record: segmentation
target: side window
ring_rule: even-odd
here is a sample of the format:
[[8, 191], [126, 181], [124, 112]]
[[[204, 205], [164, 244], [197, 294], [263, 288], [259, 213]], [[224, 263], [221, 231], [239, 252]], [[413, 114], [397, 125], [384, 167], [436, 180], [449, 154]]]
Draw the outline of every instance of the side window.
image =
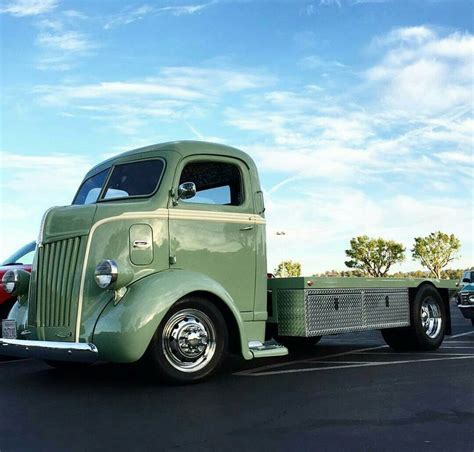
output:
[[224, 162], [201, 161], [189, 163], [185, 166], [182, 172], [179, 183], [192, 182], [196, 185], [196, 194], [193, 198], [182, 201], [188, 203], [194, 203], [237, 206], [242, 204], [244, 200], [244, 192], [241, 172], [237, 165]]

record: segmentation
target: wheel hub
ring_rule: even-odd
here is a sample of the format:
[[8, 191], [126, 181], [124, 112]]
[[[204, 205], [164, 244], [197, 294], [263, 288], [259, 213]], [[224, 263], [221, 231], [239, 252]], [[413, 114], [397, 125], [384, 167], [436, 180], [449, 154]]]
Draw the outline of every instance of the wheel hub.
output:
[[421, 307], [421, 320], [423, 328], [427, 336], [433, 339], [437, 337], [441, 331], [442, 325], [442, 319], [440, 309], [437, 303], [433, 299], [429, 298], [424, 300]]
[[166, 322], [163, 331], [162, 342], [163, 352], [165, 357], [172, 366], [181, 371], [186, 372], [194, 372], [204, 367], [213, 358], [216, 348], [216, 334], [214, 326], [212, 322], [206, 314], [198, 310], [192, 309], [187, 309], [176, 313]]
[[208, 342], [208, 335], [202, 324], [197, 323], [195, 319], [184, 319], [178, 326], [173, 334], [178, 350], [185, 358], [194, 359], [204, 352]]

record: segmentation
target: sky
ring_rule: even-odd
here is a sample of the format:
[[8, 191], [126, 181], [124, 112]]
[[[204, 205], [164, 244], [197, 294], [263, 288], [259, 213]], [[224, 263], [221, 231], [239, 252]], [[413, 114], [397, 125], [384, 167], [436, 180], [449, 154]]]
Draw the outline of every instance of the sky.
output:
[[93, 1], [89, 0], [0, 0], [0, 207], [0, 261], [37, 236], [42, 213], [52, 205], [68, 205], [87, 170], [104, 159], [124, 151], [150, 144], [183, 139], [197, 139], [233, 145], [251, 154], [258, 166], [266, 199], [269, 271], [285, 258], [300, 261], [305, 274], [344, 269], [345, 252], [352, 237], [363, 234], [400, 241], [407, 247], [405, 262], [393, 270], [414, 270], [422, 268], [410, 256], [414, 238], [439, 230], [457, 235], [463, 246], [451, 269], [474, 265], [473, 120], [474, 88], [474, 2], [459, 0], [201, 0]]

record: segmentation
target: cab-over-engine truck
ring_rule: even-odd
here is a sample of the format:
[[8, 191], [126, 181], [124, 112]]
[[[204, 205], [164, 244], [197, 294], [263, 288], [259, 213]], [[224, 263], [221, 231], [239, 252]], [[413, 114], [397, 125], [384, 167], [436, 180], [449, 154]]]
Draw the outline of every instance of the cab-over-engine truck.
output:
[[[146, 360], [159, 376], [170, 382], [186, 383], [205, 379], [217, 369], [228, 351], [240, 354], [246, 359], [286, 355], [285, 338], [295, 345], [316, 341], [323, 335], [375, 329], [381, 330], [386, 342], [396, 350], [435, 350], [450, 331], [449, 299], [455, 286], [448, 281], [386, 278], [334, 278], [308, 277], [267, 279], [264, 201], [256, 166], [247, 154], [234, 148], [210, 143], [183, 141], [155, 145], [127, 152], [98, 165], [87, 173], [70, 206], [50, 208], [43, 217], [31, 276], [20, 270], [7, 271], [2, 281], [4, 288], [19, 298], [3, 324], [0, 354], [39, 358], [57, 367], [88, 363], [98, 360], [122, 363]], [[278, 342], [268, 336], [271, 330]]]

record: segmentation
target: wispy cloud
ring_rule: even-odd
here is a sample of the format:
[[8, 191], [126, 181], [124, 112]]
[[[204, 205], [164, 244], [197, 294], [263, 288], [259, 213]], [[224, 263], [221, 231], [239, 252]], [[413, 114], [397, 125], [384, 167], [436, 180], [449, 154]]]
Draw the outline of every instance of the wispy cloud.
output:
[[86, 19], [86, 16], [79, 12], [72, 10], [68, 10], [52, 18], [48, 18], [38, 21], [37, 25], [39, 32], [36, 38], [36, 44], [40, 51], [38, 57], [37, 68], [44, 70], [58, 70], [62, 71], [69, 70], [78, 65], [81, 57], [92, 55], [99, 45], [95, 42], [84, 32], [79, 30], [77, 23]]
[[335, 7], [339, 9], [344, 7], [348, 7], [355, 6], [363, 4], [370, 4], [385, 3], [393, 1], [391, 0], [318, 0], [320, 1], [313, 2], [309, 4], [304, 7], [303, 11], [306, 15], [311, 16], [319, 13], [322, 8]]
[[146, 4], [136, 8], [126, 8], [121, 12], [112, 16], [105, 21], [104, 29], [109, 29], [121, 25], [126, 25], [143, 19], [147, 17], [166, 14], [175, 16], [192, 15], [200, 12], [218, 3], [218, 0], [213, 0], [205, 3], [189, 4], [185, 5], [155, 6]]
[[51, 107], [60, 107], [61, 111], [76, 115], [91, 115], [108, 123], [115, 127], [119, 122], [122, 132], [132, 133], [148, 121], [160, 118], [167, 121], [202, 116], [204, 110], [208, 112], [217, 108], [227, 95], [240, 94], [271, 86], [276, 80], [272, 77], [256, 71], [228, 69], [215, 69], [199, 67], [182, 66], [182, 67], [163, 67], [156, 76], [142, 79], [115, 81], [105, 81], [93, 84], [37, 85], [33, 91], [39, 101]]
[[58, 0], [12, 0], [10, 1], [5, 1], [4, 5], [0, 6], [0, 13], [9, 14], [18, 17], [31, 16], [35, 16], [47, 13], [55, 9], [58, 5]]
[[319, 69], [323, 68], [324, 70], [335, 69], [347, 69], [348, 66], [336, 60], [330, 60], [324, 59], [317, 55], [311, 55], [303, 58], [299, 63], [300, 67], [307, 69]]

